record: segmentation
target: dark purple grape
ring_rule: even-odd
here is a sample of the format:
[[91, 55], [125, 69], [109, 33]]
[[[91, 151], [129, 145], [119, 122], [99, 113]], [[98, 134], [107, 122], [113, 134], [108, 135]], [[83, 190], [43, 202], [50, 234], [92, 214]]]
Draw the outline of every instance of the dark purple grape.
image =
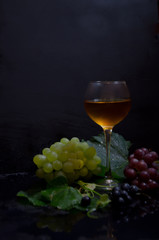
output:
[[139, 188], [135, 185], [131, 185], [130, 190], [130, 192], [133, 194], [137, 194], [135, 193], [139, 192]]
[[124, 175], [129, 179], [135, 179], [136, 175], [136, 171], [134, 169], [127, 167], [124, 169]]
[[112, 197], [117, 199], [118, 198], [121, 196], [121, 192], [119, 190], [116, 190], [112, 191]]
[[135, 149], [134, 156], [134, 157], [138, 159], [139, 160], [143, 159], [143, 158], [145, 154], [143, 150], [141, 149], [137, 149], [136, 151]]
[[117, 186], [113, 188], [112, 191], [112, 192], [115, 191], [120, 191], [122, 189], [118, 186]]
[[126, 202], [125, 201], [123, 197], [119, 197], [118, 199], [118, 203], [121, 205], [122, 205]]
[[126, 199], [129, 203], [130, 202], [134, 199], [129, 195], [128, 194]]
[[123, 198], [127, 198], [128, 194], [128, 192], [124, 190], [121, 190], [121, 195]]
[[81, 201], [81, 205], [85, 207], [89, 205], [91, 201], [91, 200], [88, 196], [84, 196]]
[[128, 193], [130, 189], [130, 187], [131, 187], [129, 183], [123, 183], [121, 186], [122, 189], [127, 191]]
[[149, 178], [150, 180], [150, 176], [148, 172], [149, 171], [141, 171], [139, 174], [139, 176], [140, 180], [144, 182], [148, 182]]

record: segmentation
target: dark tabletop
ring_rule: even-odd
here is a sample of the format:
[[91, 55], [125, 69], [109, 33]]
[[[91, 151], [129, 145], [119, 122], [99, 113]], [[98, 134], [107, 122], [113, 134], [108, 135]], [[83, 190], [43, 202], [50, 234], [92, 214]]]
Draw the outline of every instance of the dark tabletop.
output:
[[92, 239], [121, 240], [133, 239], [142, 240], [154, 240], [158, 240], [158, 229], [159, 207], [159, 193], [155, 194], [152, 198], [151, 202], [138, 205], [135, 207], [128, 207], [123, 209], [115, 208], [107, 208], [103, 211], [96, 214], [96, 219], [88, 217], [85, 213], [78, 211], [68, 212], [52, 208], [42, 207], [34, 207], [30, 205], [25, 205], [21, 202], [20, 202], [16, 196], [17, 191], [21, 190], [25, 190], [34, 185], [39, 184], [36, 177], [25, 173], [18, 173], [5, 176], [1, 176], [1, 190], [0, 213], [1, 226], [0, 229], [0, 235], [2, 240], [8, 240], [13, 239], [17, 240], [24, 239], [41, 239], [45, 240], [52, 239], [67, 239], [88, 240]]

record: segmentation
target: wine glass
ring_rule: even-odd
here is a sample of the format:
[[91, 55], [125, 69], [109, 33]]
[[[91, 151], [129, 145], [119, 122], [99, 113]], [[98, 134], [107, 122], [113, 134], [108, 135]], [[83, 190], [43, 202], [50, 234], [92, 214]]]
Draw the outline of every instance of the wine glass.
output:
[[104, 132], [106, 144], [106, 160], [105, 164], [106, 170], [104, 184], [107, 189], [112, 189], [116, 185], [116, 181], [112, 177], [111, 170], [110, 151], [110, 147], [111, 135], [113, 127], [125, 118], [129, 111], [131, 107], [131, 101], [129, 91], [127, 85], [125, 81], [98, 81], [94, 82], [89, 82], [86, 92], [85, 99], [84, 103], [85, 109], [89, 117], [96, 123], [101, 126]]

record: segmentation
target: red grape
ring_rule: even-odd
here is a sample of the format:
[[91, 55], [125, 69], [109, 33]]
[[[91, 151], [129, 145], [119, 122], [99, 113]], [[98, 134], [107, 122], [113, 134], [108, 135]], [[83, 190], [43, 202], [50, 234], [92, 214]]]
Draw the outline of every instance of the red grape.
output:
[[129, 162], [133, 157], [134, 159], [134, 154], [131, 154], [128, 158]]
[[135, 158], [131, 158], [133, 159], [130, 159], [129, 166], [131, 168], [135, 168], [135, 170], [138, 165], [139, 160]]
[[148, 172], [146, 171], [141, 171], [139, 174], [139, 176], [140, 180], [144, 182], [148, 182], [148, 181], [150, 178], [150, 176]]
[[149, 150], [148, 149], [143, 147], [144, 148], [141, 148], [144, 153], [145, 154], [149, 152]]
[[158, 154], [154, 151], [152, 151], [150, 152], [154, 161], [158, 160]]
[[143, 182], [140, 182], [139, 186], [141, 190], [147, 190], [148, 188], [148, 187], [147, 183]]
[[150, 168], [147, 170], [149, 174], [151, 179], [154, 180], [156, 180], [157, 174], [157, 170], [154, 168]]
[[144, 160], [140, 160], [137, 165], [136, 168], [138, 171], [142, 171], [147, 169], [148, 168], [147, 164]]
[[138, 149], [136, 150], [135, 150], [134, 154], [135, 158], [137, 158], [139, 160], [143, 159], [143, 158], [145, 154], [143, 150], [142, 149]]
[[132, 168], [126, 167], [124, 171], [125, 176], [129, 179], [134, 179], [136, 176], [136, 171]]
[[154, 161], [155, 160], [154, 155], [150, 152], [148, 153], [144, 156], [144, 161], [149, 165], [151, 165]]
[[148, 187], [151, 189], [155, 189], [159, 187], [159, 184], [155, 181], [151, 181], [148, 183]]
[[139, 180], [137, 178], [133, 180], [132, 179], [131, 184], [134, 185], [139, 186]]
[[136, 149], [133, 154], [130, 155], [128, 159], [129, 159], [129, 163], [127, 167], [124, 170], [124, 174], [126, 178], [130, 181], [132, 185], [134, 185], [138, 187], [142, 190], [144, 191], [150, 189], [154, 189], [159, 188], [159, 162], [158, 158], [159, 158], [158, 154], [154, 151], [151, 151], [146, 148], [142, 147], [143, 148]]
[[150, 165], [157, 170], [159, 170], [159, 163], [158, 163], [155, 161]]
[[159, 182], [159, 172], [157, 172], [156, 179], [157, 182]]

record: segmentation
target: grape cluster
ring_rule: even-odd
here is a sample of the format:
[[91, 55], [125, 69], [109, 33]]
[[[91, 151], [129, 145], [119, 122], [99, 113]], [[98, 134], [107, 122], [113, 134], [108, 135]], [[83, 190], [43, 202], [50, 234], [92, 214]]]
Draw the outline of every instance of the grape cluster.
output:
[[48, 182], [59, 176], [63, 176], [67, 178], [68, 182], [71, 183], [80, 178], [89, 179], [93, 174], [97, 175], [102, 171], [100, 166], [101, 160], [99, 156], [97, 156], [95, 148], [88, 145], [88, 143], [84, 141], [80, 141], [77, 137], [74, 137], [70, 140], [66, 138], [62, 138], [59, 142], [56, 142], [49, 147], [42, 150], [42, 154], [38, 154], [34, 156], [33, 161], [38, 167], [36, 174], [39, 178], [43, 178]]
[[149, 150], [146, 148], [140, 148], [136, 150], [135, 149], [134, 153], [129, 156], [129, 163], [124, 170], [124, 174], [126, 178], [130, 181], [132, 185], [136, 185], [137, 186], [142, 190], [150, 190], [155, 189], [159, 187], [159, 177], [158, 166], [156, 162], [158, 159], [158, 154], [154, 151]]
[[[116, 221], [117, 221], [117, 223], [125, 222], [129, 222], [129, 221], [134, 219], [135, 220], [141, 217], [143, 218], [144, 217], [149, 214], [152, 214], [159, 210], [159, 202], [158, 198], [159, 196], [157, 191], [153, 192], [155, 193], [154, 195], [152, 194], [150, 195], [146, 194], [140, 190], [137, 190], [136, 186], [135, 185], [131, 185], [132, 188], [136, 188], [136, 191], [133, 193], [131, 193], [132, 201], [127, 201], [120, 203], [117, 200], [116, 196], [114, 196], [112, 202], [113, 206], [112, 210], [113, 220]], [[127, 193], [130, 195], [130, 192]], [[114, 189], [114, 193], [116, 192]]]
[[138, 187], [134, 185], [130, 185], [129, 183], [123, 183], [118, 186], [114, 187], [112, 191], [112, 196], [111, 196], [113, 204], [117, 205], [118, 206], [122, 206], [126, 204], [130, 204], [133, 200], [136, 195], [136, 193], [140, 192]]

